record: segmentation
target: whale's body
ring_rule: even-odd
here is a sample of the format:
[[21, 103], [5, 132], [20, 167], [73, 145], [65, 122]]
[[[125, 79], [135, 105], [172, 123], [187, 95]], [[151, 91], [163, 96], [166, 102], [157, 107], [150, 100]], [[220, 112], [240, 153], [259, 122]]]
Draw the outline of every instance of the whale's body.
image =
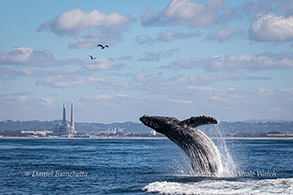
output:
[[165, 135], [172, 141], [182, 148], [189, 157], [190, 158], [192, 167], [195, 173], [202, 176], [216, 176], [222, 169], [220, 158], [218, 151], [213, 142], [201, 131], [195, 128], [196, 127], [201, 125], [210, 124], [217, 124], [217, 120], [211, 117], [202, 116], [198, 117], [192, 117], [189, 119], [181, 121], [173, 117], [151, 116], [145, 115], [140, 118], [141, 122], [147, 126]]

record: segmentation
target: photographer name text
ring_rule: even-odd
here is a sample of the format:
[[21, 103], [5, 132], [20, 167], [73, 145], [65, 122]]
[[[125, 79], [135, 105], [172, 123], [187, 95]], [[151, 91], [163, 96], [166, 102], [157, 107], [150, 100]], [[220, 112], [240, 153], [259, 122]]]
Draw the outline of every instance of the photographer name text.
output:
[[27, 177], [40, 178], [84, 178], [88, 176], [88, 172], [82, 171], [62, 171], [58, 170], [44, 171], [37, 171], [35, 170], [30, 172], [28, 171], [27, 171], [23, 174]]

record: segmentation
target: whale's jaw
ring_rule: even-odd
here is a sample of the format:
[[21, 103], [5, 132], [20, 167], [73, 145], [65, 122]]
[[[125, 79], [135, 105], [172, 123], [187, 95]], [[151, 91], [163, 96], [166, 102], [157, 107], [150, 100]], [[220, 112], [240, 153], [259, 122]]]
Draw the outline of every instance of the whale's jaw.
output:
[[203, 116], [197, 117], [192, 117], [183, 121], [181, 121], [173, 117], [153, 116], [145, 115], [140, 118], [141, 122], [147, 126], [165, 135], [172, 141], [182, 148], [189, 157], [190, 158], [192, 167], [196, 174], [203, 176], [214, 176], [218, 174], [222, 168], [219, 154], [217, 149], [213, 143], [204, 133], [194, 128], [201, 125], [210, 124], [217, 124], [216, 118]]
[[153, 116], [145, 115], [141, 117], [140, 116], [140, 121], [145, 125], [157, 131], [158, 132], [163, 134], [167, 136], [166, 133], [166, 131], [171, 130], [175, 125], [179, 125], [180, 123], [181, 122], [177, 119], [173, 117], [154, 116]]

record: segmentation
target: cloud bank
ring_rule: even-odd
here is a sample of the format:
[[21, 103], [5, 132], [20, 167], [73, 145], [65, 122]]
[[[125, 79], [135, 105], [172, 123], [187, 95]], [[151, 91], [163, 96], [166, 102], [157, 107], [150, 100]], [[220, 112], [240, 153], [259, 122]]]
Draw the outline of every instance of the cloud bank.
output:
[[223, 42], [228, 40], [231, 39], [231, 38], [242, 34], [243, 32], [242, 30], [235, 28], [237, 29], [223, 29], [219, 30], [213, 34], [208, 35], [206, 39], [209, 40], [217, 40], [219, 42]]
[[81, 78], [70, 76], [64, 76], [60, 75], [58, 76], [46, 76], [41, 78], [37, 80], [36, 85], [43, 86], [45, 86], [53, 88], [76, 88], [84, 86], [93, 86], [97, 88], [97, 89], [110, 90], [118, 90], [125, 89], [123, 90], [130, 88], [130, 84], [127, 82], [114, 82], [108, 81], [102, 78], [92, 77], [93, 76], [86, 78]]
[[39, 26], [38, 31], [50, 31], [54, 33], [59, 36], [63, 36], [66, 35], [80, 38], [73, 40], [69, 43], [68, 47], [76, 49], [79, 48], [93, 48], [96, 46], [97, 40], [102, 40], [110, 44], [116, 43], [119, 38], [129, 24], [135, 21], [133, 17], [117, 13], [109, 13], [101, 12], [98, 10], [94, 10], [90, 12], [85, 12], [80, 9], [75, 9], [63, 13], [54, 19], [55, 20], [45, 22]]
[[263, 53], [252, 56], [244, 55], [235, 56], [231, 55], [224, 56], [218, 55], [219, 56], [200, 58], [201, 57], [195, 58], [182, 58], [175, 62], [175, 66], [176, 65], [182, 68], [188, 69], [195, 68], [201, 68], [209, 72], [226, 72], [241, 73], [257, 71], [262, 70], [293, 69], [293, 53], [291, 52], [276, 53], [268, 52]]
[[85, 31], [91, 28], [98, 27], [117, 28], [122, 27], [134, 21], [133, 17], [123, 15], [118, 13], [112, 13], [110, 14], [98, 11], [99, 10], [94, 10], [88, 13], [80, 9], [75, 9], [70, 11], [62, 13], [61, 15], [57, 17], [52, 21], [48, 21], [44, 23], [39, 26], [39, 30], [48, 30], [53, 32], [58, 35], [65, 35], [76, 36]]
[[182, 32], [166, 31], [161, 33], [160, 33], [157, 38], [158, 41], [163, 41], [163, 42], [167, 41], [171, 41], [181, 39], [187, 39], [195, 37], [198, 37], [202, 34], [199, 32], [194, 32], [192, 33]]
[[145, 11], [141, 19], [142, 24], [145, 26], [154, 26], [177, 25], [184, 25], [194, 27], [208, 27], [218, 23], [222, 23], [230, 19], [233, 14], [232, 10], [229, 8], [224, 6], [225, 2], [222, 0], [210, 0], [206, 3], [201, 3], [193, 2], [189, 0], [173, 0], [166, 8], [158, 12], [154, 12], [149, 9]]
[[94, 60], [90, 60], [89, 58], [84, 59], [72, 58], [70, 59], [56, 60], [53, 54], [46, 50], [27, 48], [26, 46], [21, 48], [16, 48], [9, 50], [5, 52], [0, 52], [0, 65], [16, 65], [28, 67], [49, 67], [66, 66], [79, 65], [84, 68], [88, 70], [94, 71], [113, 70], [117, 70], [125, 67], [125, 65], [117, 62], [113, 59], [109, 58], [98, 58]]
[[46, 50], [38, 49], [34, 49], [26, 47], [19, 47], [21, 48], [16, 48], [9, 50], [5, 52], [0, 52], [0, 65], [19, 65], [40, 66], [55, 66], [62, 62], [58, 61], [54, 58], [53, 54]]
[[257, 41], [265, 41], [276, 42], [293, 41], [293, 16], [287, 17], [287, 18], [280, 16], [276, 16], [275, 14], [271, 13], [269, 14], [262, 14], [258, 15], [254, 21], [252, 21], [249, 31], [250, 37], [250, 39]]

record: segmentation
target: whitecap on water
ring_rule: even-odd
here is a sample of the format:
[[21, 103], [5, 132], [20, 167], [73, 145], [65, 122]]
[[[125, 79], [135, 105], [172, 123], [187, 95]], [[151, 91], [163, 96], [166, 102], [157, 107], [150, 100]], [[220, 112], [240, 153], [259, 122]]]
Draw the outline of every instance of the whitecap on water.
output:
[[292, 194], [293, 190], [293, 178], [281, 178], [279, 179], [268, 179], [260, 180], [246, 179], [234, 181], [228, 180], [205, 180], [198, 182], [183, 183], [175, 182], [168, 182], [166, 181], [162, 182], [158, 182], [150, 183], [142, 189], [148, 192], [152, 192], [162, 194], [223, 194], [227, 195], [230, 194], [276, 194], [276, 193], [284, 195], [288, 194]]

